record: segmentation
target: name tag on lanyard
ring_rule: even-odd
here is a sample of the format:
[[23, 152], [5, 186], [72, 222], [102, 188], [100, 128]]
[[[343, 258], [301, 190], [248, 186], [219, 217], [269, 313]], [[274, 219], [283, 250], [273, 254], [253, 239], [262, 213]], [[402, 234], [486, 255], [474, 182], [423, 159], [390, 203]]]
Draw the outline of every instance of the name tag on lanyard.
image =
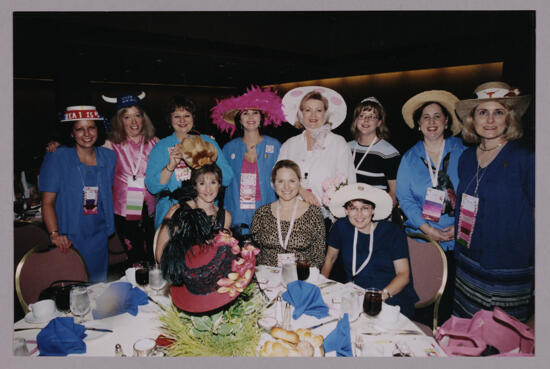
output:
[[256, 201], [255, 197], [256, 193], [256, 185], [257, 177], [255, 173], [242, 173], [240, 179], [240, 209], [255, 209], [256, 205]]
[[457, 234], [457, 242], [463, 246], [469, 248], [472, 236], [474, 229], [475, 222], [478, 210], [479, 198], [463, 193], [462, 197]]
[[83, 191], [83, 214], [88, 215], [98, 214], [98, 186], [84, 186]]
[[126, 207], [126, 219], [132, 221], [137, 221], [141, 220], [144, 200], [144, 194], [145, 188], [144, 183], [144, 179], [142, 176], [141, 178], [137, 177], [134, 180], [133, 176], [128, 176], [128, 185]]
[[427, 220], [430, 220], [435, 222], [439, 222], [442, 211], [445, 198], [445, 192], [441, 190], [433, 188], [427, 188], [426, 195], [422, 212], [422, 217]]

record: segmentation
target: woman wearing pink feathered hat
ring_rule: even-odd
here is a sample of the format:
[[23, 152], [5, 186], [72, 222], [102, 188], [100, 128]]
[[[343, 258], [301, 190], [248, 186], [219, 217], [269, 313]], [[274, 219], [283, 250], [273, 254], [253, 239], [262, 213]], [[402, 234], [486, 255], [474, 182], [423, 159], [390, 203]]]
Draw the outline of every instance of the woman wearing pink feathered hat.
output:
[[278, 200], [270, 183], [270, 175], [273, 167], [277, 160], [281, 145], [278, 140], [269, 136], [262, 134], [262, 127], [270, 125], [277, 127], [284, 121], [281, 98], [273, 91], [268, 88], [262, 88], [252, 85], [244, 94], [237, 97], [232, 97], [219, 101], [212, 111], [211, 115], [213, 122], [220, 130], [228, 132], [232, 136], [237, 130], [242, 136], [232, 140], [225, 145], [222, 151], [227, 161], [235, 174], [226, 190], [224, 201], [224, 207], [233, 215], [232, 230], [242, 234], [248, 234], [253, 215], [260, 206], [271, 203]]

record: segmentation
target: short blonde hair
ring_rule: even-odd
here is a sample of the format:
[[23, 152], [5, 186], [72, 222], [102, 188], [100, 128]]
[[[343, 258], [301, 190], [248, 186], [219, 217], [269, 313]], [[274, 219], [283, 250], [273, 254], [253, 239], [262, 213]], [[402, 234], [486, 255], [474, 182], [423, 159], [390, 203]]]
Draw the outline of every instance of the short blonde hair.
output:
[[[517, 140], [523, 136], [523, 130], [521, 122], [521, 118], [513, 106], [504, 102], [498, 102], [507, 109], [506, 122], [507, 127], [503, 137], [508, 141]], [[462, 132], [462, 137], [466, 143], [477, 144], [481, 142], [480, 136], [476, 133], [474, 125], [474, 115], [479, 104], [470, 111], [465, 121]]]
[[123, 122], [122, 121], [122, 117], [126, 112], [129, 108], [133, 107], [137, 108], [142, 115], [143, 119], [142, 133], [144, 137], [144, 143], [146, 143], [153, 139], [155, 135], [155, 129], [150, 118], [148, 116], [140, 106], [135, 105], [135, 106], [126, 107], [118, 110], [115, 114], [112, 119], [112, 132], [110, 132], [109, 138], [113, 143], [119, 144], [126, 141], [127, 137]]
[[[327, 98], [323, 96], [320, 92], [313, 90], [306, 94], [302, 99], [299, 106], [299, 110], [298, 114], [303, 110], [305, 102], [309, 100], [318, 100], [322, 102], [326, 112], [328, 112], [329, 103]], [[299, 129], [303, 129], [305, 128], [298, 117], [297, 115], [297, 119], [294, 125], [295, 127]], [[329, 124], [330, 125], [331, 123], [327, 121], [325, 124]]]

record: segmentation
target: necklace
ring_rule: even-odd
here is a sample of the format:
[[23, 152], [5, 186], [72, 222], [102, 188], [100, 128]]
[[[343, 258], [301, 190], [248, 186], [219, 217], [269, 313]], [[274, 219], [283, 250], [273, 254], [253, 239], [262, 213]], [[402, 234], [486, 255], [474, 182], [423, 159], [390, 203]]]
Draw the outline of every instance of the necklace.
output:
[[503, 144], [502, 142], [500, 143], [494, 147], [489, 149], [485, 148], [483, 148], [481, 144], [477, 146], [479, 147], [478, 148], [482, 151], [487, 152], [492, 151], [502, 146]]

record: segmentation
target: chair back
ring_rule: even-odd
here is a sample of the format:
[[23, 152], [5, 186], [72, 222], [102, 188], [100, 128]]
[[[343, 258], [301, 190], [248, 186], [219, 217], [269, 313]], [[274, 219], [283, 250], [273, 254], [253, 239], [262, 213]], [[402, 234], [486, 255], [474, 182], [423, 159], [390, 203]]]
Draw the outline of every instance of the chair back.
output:
[[114, 235], [109, 238], [108, 243], [108, 265], [110, 266], [119, 265], [127, 262], [128, 258], [127, 250], [122, 243], [116, 232], [115, 231]]
[[46, 248], [51, 244], [47, 233], [45, 229], [35, 224], [27, 224], [14, 227], [14, 270], [19, 262], [28, 251], [34, 247], [42, 248]]
[[56, 247], [41, 250], [35, 247], [27, 252], [18, 264], [15, 275], [16, 291], [19, 301], [25, 313], [29, 311], [28, 305], [37, 301], [41, 292], [48, 287], [52, 282], [60, 280], [71, 280], [89, 282], [89, 277], [86, 265], [80, 253], [73, 247], [69, 248], [67, 253], [62, 253], [60, 249]]
[[156, 251], [158, 239], [159, 234], [162, 227], [159, 227], [156, 231], [154, 236], [153, 243], [153, 259], [156, 260]]
[[447, 262], [445, 254], [440, 245], [423, 234], [413, 234], [407, 235], [410, 262], [415, 291], [419, 297], [419, 301], [415, 305], [416, 308], [422, 308], [434, 304], [434, 318], [432, 328], [434, 334], [437, 327], [437, 321], [439, 304], [447, 281]]

